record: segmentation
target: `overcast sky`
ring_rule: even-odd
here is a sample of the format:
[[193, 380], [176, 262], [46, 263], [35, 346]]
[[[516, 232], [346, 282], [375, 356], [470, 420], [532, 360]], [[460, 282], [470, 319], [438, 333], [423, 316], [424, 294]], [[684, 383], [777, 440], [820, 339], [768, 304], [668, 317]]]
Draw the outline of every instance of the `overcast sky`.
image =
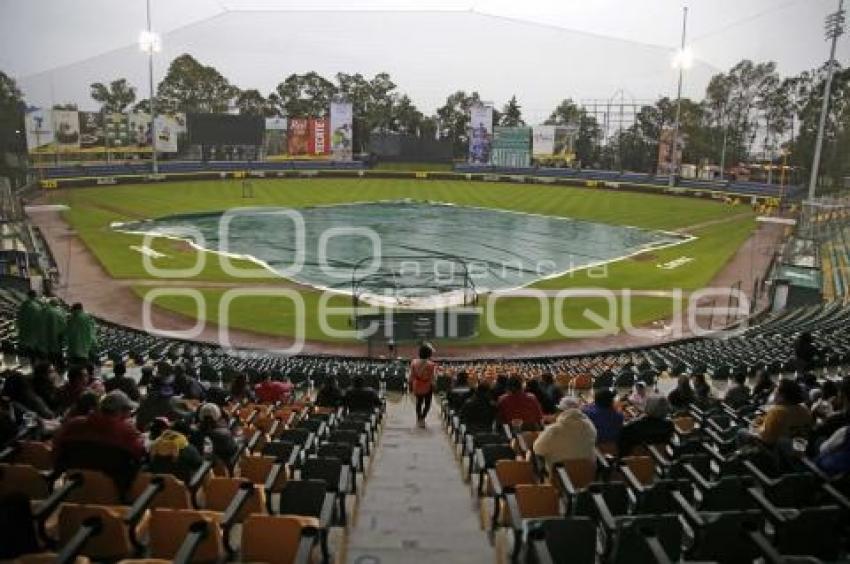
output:
[[[620, 97], [640, 100], [675, 94], [676, 74], [669, 63], [680, 38], [682, 6], [689, 5], [688, 42], [698, 61], [685, 79], [685, 94], [700, 97], [710, 76], [744, 58], [776, 61], [782, 74], [791, 74], [823, 64], [829, 49], [823, 37], [823, 17], [837, 8], [837, 0], [625, 0], [320, 0], [152, 0], [153, 26], [163, 37], [163, 52], [157, 56], [156, 73], [159, 79], [171, 58], [187, 51], [206, 64], [214, 65], [237, 86], [269, 92], [286, 74], [316, 70], [331, 77], [337, 71], [371, 73], [386, 70], [426, 113], [434, 110], [453, 89], [479, 90], [483, 98], [501, 104], [516, 93], [530, 122], [540, 121], [565, 96], [580, 100]], [[146, 62], [135, 43], [145, 23], [145, 1], [137, 0], [0, 0], [0, 69], [16, 78], [32, 106], [76, 101], [83, 109], [97, 107], [87, 94], [90, 82], [126, 77], [147, 97]], [[850, 36], [843, 37], [838, 51], [840, 63], [850, 65]]]

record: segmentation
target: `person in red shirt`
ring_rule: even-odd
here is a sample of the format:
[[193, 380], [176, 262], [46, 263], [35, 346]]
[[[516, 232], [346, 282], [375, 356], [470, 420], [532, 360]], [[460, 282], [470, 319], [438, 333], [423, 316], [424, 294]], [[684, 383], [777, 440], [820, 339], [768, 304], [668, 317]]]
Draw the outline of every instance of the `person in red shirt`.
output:
[[107, 474], [114, 480], [120, 491], [125, 492], [129, 487], [146, 453], [143, 437], [130, 419], [131, 412], [136, 408], [136, 404], [122, 391], [115, 390], [103, 396], [96, 411], [86, 416], [73, 417], [66, 420], [53, 437], [54, 467], [59, 470], [75, 468], [98, 470]]
[[266, 373], [262, 382], [256, 385], [254, 389], [257, 400], [262, 403], [267, 403], [271, 404], [279, 402], [288, 402], [291, 398], [294, 386], [286, 376], [282, 381], [272, 380], [271, 374]]
[[514, 376], [509, 379], [507, 386], [507, 392], [497, 402], [497, 413], [500, 423], [511, 424], [516, 420], [521, 420], [523, 429], [537, 429], [542, 425], [543, 413], [541, 405], [535, 396], [524, 391], [522, 381], [519, 377]]
[[411, 361], [409, 377], [409, 387], [416, 399], [416, 407], [417, 425], [421, 427], [425, 427], [425, 420], [430, 409], [434, 382], [436, 370], [436, 363], [430, 359], [434, 351], [433, 347], [427, 343], [423, 343], [419, 349], [418, 358]]

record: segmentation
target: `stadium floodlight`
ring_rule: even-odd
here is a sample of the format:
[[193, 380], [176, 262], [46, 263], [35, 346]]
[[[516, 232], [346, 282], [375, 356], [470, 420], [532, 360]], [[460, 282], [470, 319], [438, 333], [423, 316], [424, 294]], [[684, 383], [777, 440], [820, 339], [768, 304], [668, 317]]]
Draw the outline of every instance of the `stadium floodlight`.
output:
[[138, 41], [141, 51], [151, 54], [160, 52], [162, 47], [161, 38], [158, 33], [146, 30], [140, 32]]
[[693, 51], [688, 47], [684, 47], [676, 52], [673, 58], [672, 63], [673, 68], [676, 69], [688, 70], [693, 66], [694, 58]]
[[814, 154], [810, 175], [808, 191], [808, 199], [810, 203], [814, 200], [819, 171], [824, 133], [831, 94], [831, 86], [836, 65], [835, 56], [838, 38], [844, 33], [845, 15], [844, 6], [844, 0], [839, 0], [837, 11], [828, 15], [825, 20], [825, 38], [831, 41], [830, 57], [827, 66], [827, 73], [824, 90], [825, 94], [822, 98], [822, 102]]

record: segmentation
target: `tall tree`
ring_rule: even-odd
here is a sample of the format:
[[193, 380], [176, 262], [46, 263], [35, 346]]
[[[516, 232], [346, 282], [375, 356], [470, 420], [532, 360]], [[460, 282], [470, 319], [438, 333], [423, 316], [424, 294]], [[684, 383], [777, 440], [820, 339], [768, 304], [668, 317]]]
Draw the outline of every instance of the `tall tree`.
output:
[[481, 101], [479, 94], [475, 92], [468, 94], [463, 91], [457, 91], [448, 96], [444, 105], [437, 109], [437, 119], [439, 126], [438, 133], [439, 137], [452, 140], [453, 152], [456, 157], [461, 157], [467, 155], [469, 140], [470, 108]]
[[405, 94], [395, 99], [392, 108], [392, 130], [400, 133], [414, 135], [421, 135], [421, 128], [424, 117], [422, 113], [418, 110], [409, 97]]
[[24, 180], [26, 175], [26, 169], [23, 157], [26, 152], [24, 129], [24, 112], [25, 106], [22, 94], [14, 80], [4, 72], [0, 71], [0, 176], [9, 176], [15, 185]]
[[522, 118], [521, 107], [518, 103], [515, 95], [513, 95], [506, 105], [503, 107], [500, 118], [498, 123], [503, 126], [510, 127], [516, 127], [526, 125]]
[[170, 112], [202, 112], [219, 113], [226, 112], [237, 91], [220, 72], [211, 66], [205, 66], [188, 54], [183, 54], [172, 61], [165, 76], [157, 88], [157, 111]]
[[136, 89], [128, 83], [126, 79], [122, 78], [111, 81], [108, 85], [98, 82], [90, 85], [92, 99], [93, 99], [101, 104], [101, 111], [107, 113], [123, 113], [136, 99]]
[[275, 90], [269, 97], [270, 102], [276, 107], [280, 114], [290, 117], [319, 117], [327, 114], [330, 102], [337, 90], [333, 83], [315, 72], [311, 71], [305, 74], [291, 74], [278, 84]]
[[247, 115], [253, 115], [267, 117], [277, 115], [277, 110], [257, 89], [238, 90], [234, 103], [240, 114]]

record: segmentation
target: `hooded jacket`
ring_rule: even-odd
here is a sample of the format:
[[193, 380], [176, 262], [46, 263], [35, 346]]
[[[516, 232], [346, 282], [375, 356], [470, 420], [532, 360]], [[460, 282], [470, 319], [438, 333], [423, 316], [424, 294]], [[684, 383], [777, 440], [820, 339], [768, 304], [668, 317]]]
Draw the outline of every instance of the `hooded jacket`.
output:
[[593, 424], [587, 416], [578, 409], [570, 408], [559, 414], [554, 423], [546, 427], [540, 434], [534, 443], [533, 447], [535, 454], [543, 456], [548, 466], [568, 460], [580, 459], [595, 460], [595, 449], [597, 433]]

